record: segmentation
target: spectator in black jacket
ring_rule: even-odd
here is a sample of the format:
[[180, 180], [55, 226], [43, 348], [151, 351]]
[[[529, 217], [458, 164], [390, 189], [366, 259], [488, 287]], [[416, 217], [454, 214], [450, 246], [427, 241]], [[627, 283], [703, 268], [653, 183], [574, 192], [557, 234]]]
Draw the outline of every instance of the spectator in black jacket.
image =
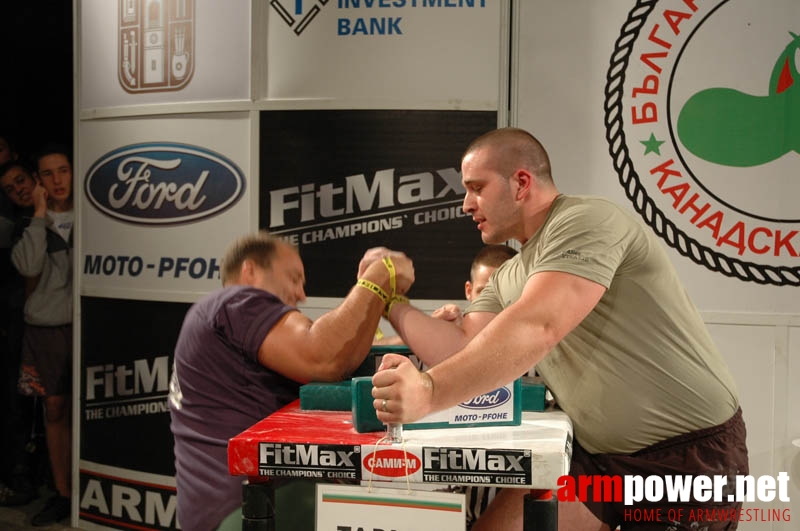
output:
[[21, 224], [33, 214], [33, 199], [32, 192], [36, 185], [32, 170], [15, 155], [5, 138], [0, 137], [0, 200], [0, 293], [0, 506], [24, 505], [36, 497], [30, 462], [26, 447], [32, 431], [35, 404], [33, 398], [20, 395], [17, 390], [17, 386], [21, 357], [23, 329], [23, 307], [25, 299], [25, 280], [11, 264], [10, 253], [15, 231], [21, 231]]

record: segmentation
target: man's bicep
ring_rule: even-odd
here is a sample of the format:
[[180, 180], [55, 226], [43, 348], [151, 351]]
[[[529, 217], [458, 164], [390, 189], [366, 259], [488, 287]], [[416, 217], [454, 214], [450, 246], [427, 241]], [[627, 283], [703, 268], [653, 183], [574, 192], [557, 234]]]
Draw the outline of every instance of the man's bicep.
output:
[[288, 378], [303, 383], [311, 381], [313, 374], [313, 365], [308, 356], [308, 346], [309, 332], [312, 322], [309, 318], [298, 311], [289, 311], [273, 326], [259, 347], [258, 356], [259, 361], [263, 366]]
[[514, 306], [527, 321], [537, 326], [546, 328], [559, 341], [576, 327], [594, 308], [602, 297], [606, 290], [605, 286], [583, 277], [569, 273], [550, 271], [533, 274], [526, 283], [521, 297]]

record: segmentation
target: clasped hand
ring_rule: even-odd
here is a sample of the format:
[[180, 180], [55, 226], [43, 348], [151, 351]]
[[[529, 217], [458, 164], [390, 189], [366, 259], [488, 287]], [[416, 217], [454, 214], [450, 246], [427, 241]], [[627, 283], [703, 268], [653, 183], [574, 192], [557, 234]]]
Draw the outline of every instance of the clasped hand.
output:
[[415, 280], [413, 261], [402, 252], [391, 250], [385, 247], [375, 247], [366, 251], [359, 264], [357, 279], [366, 276], [367, 269], [375, 263], [379, 263], [381, 268], [384, 267], [382, 263], [383, 258], [387, 257], [391, 258], [395, 270], [396, 280], [396, 294], [403, 295], [407, 292]]
[[432, 380], [428, 374], [419, 371], [416, 367], [406, 356], [395, 354], [385, 354], [379, 367], [372, 380], [373, 384], [372, 395], [374, 399], [373, 403], [378, 419], [387, 424], [410, 423], [418, 420], [430, 412], [433, 392]]

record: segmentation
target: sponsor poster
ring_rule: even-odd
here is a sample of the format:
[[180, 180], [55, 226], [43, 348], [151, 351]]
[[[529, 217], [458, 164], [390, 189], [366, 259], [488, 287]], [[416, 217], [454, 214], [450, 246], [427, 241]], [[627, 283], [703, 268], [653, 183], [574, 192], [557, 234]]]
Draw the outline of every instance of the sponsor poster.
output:
[[358, 481], [361, 477], [360, 457], [362, 446], [350, 444], [311, 444], [267, 442], [258, 442], [258, 475], [263, 477], [316, 479], [325, 481], [346, 482]]
[[518, 380], [510, 384], [480, 395], [444, 410], [431, 413], [414, 422], [414, 424], [423, 426], [448, 428], [459, 427], [486, 426], [520, 425], [521, 420], [521, 404], [522, 400], [521, 381]]
[[[440, 483], [515, 485], [520, 486], [532, 484], [533, 451], [529, 449], [522, 449], [443, 447], [422, 447], [422, 474], [425, 482]], [[563, 456], [559, 456], [559, 460], [563, 463]]]
[[180, 528], [176, 518], [177, 503], [175, 481], [173, 476], [140, 472], [81, 460], [80, 471], [79, 525], [81, 529], [144, 529], [156, 531]]
[[[145, 524], [151, 529], [175, 528], [175, 498], [173, 441], [169, 426], [168, 394], [174, 347], [184, 317], [190, 306], [186, 303], [121, 300], [89, 297], [82, 297], [80, 387], [80, 519], [100, 525], [107, 524], [125, 528]], [[121, 506], [119, 499], [127, 500]]]
[[259, 226], [298, 245], [306, 270], [306, 294], [318, 297], [343, 297], [355, 282], [358, 262], [367, 249], [380, 245], [405, 252], [414, 260], [416, 280], [408, 296], [418, 299], [463, 299], [471, 261], [483, 244], [473, 220], [461, 210], [464, 194], [460, 173], [460, 158], [469, 141], [496, 126], [495, 112], [443, 111], [329, 111], [265, 111], [261, 113], [260, 148]]
[[[531, 29], [519, 35], [518, 124], [532, 131], [550, 151], [555, 180], [563, 192], [601, 194], [637, 212], [668, 247], [682, 279], [700, 309], [774, 313], [797, 313], [796, 287], [800, 285], [800, 213], [796, 199], [800, 191], [800, 146], [796, 130], [800, 79], [798, 72], [797, 1], [779, 0], [767, 3], [720, 0], [697, 2], [678, 0], [616, 0], [602, 3], [520, 2], [520, 26]], [[542, 4], [559, 5], [541, 18]]]
[[79, 63], [81, 82], [80, 87], [80, 108], [84, 109], [158, 103], [221, 100], [248, 100], [250, 91], [250, 1], [217, 2], [210, 0], [84, 0], [78, 3], [80, 18]]
[[407, 0], [377, 1], [349, 0], [275, 0], [269, 2], [266, 47], [266, 87], [262, 87], [256, 97], [274, 100], [287, 99], [317, 99], [443, 102], [474, 108], [497, 108], [500, 75], [501, 9], [506, 0]]
[[[404, 444], [402, 448], [373, 445], [369, 446], [362, 445], [362, 484], [374, 481], [384, 482], [477, 485], [500, 485], [533, 486], [532, 473], [533, 468], [532, 451], [528, 449], [476, 448], [428, 446], [420, 446], [416, 444]], [[464, 440], [469, 440], [470, 435], [464, 434]]]
[[79, 172], [84, 201], [81, 220], [82, 252], [76, 265], [81, 272], [83, 293], [126, 298], [151, 298], [180, 297], [190, 300], [220, 287], [219, 270], [221, 255], [234, 238], [250, 230], [249, 184], [246, 173], [249, 167], [250, 123], [246, 113], [184, 116], [81, 122]]
[[354, 531], [358, 529], [385, 530], [393, 530], [399, 527], [398, 522], [402, 522], [402, 527], [406, 529], [439, 531], [465, 529], [465, 495], [445, 492], [433, 492], [318, 484], [316, 492], [316, 530], [321, 531]]

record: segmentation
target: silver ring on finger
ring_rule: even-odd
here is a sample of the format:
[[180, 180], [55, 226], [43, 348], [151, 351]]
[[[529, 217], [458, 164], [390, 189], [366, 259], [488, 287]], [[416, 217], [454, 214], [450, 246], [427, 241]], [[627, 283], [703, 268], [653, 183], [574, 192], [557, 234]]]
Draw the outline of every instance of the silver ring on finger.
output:
[[381, 410], [384, 412], [388, 412], [387, 407], [387, 400], [385, 399], [383, 399], [381, 403]]

